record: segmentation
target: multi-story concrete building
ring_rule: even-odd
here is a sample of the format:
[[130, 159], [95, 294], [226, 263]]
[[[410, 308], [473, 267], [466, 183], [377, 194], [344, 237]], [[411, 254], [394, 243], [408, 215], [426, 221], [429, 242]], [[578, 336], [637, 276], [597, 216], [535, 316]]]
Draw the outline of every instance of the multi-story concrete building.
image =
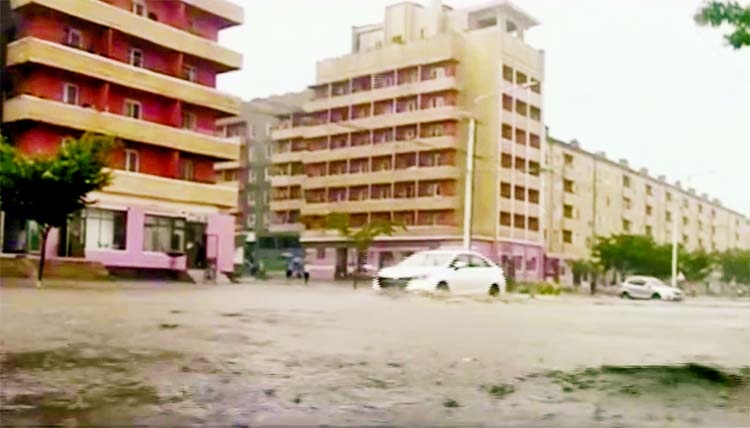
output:
[[[312, 276], [332, 277], [344, 274], [351, 258], [338, 236], [321, 228], [324, 216], [331, 212], [348, 212], [354, 226], [379, 218], [388, 218], [405, 223], [409, 230], [378, 239], [370, 255], [370, 264], [385, 265], [416, 250], [462, 244], [468, 127], [469, 117], [477, 118], [473, 205], [470, 230], [474, 248], [498, 259], [517, 260], [518, 268], [532, 278], [541, 275], [543, 254], [540, 167], [543, 135], [541, 82], [544, 75], [544, 54], [524, 42], [524, 32], [538, 23], [534, 19], [507, 1], [496, 1], [481, 7], [455, 10], [434, 0], [428, 7], [406, 1], [386, 8], [384, 22], [353, 28], [351, 54], [318, 62], [313, 100], [304, 105], [304, 113], [287, 118], [273, 134], [277, 147], [273, 156], [274, 164], [288, 163], [274, 172], [271, 208], [274, 213], [286, 213], [289, 224], [300, 222], [293, 214], [299, 212], [307, 227], [301, 239], [309, 250], [308, 265]], [[511, 193], [523, 196], [521, 201], [510, 198]]]
[[[236, 204], [236, 188], [215, 185], [213, 163], [239, 158], [239, 141], [215, 136], [215, 120], [239, 113], [240, 99], [215, 90], [217, 74], [241, 68], [242, 55], [217, 44], [219, 30], [242, 23], [243, 9], [225, 0], [10, 0], [13, 18], [8, 31], [4, 74], [8, 81], [3, 90], [3, 133], [20, 148], [29, 153], [52, 153], [65, 136], [78, 136], [87, 131], [115, 135], [123, 144], [113, 157], [113, 183], [105, 189], [89, 196], [96, 204], [50, 236], [49, 255], [55, 257], [82, 257], [102, 263], [109, 268], [182, 270], [194, 266], [202, 247], [208, 259], [215, 259], [220, 271], [231, 271], [234, 233], [232, 210]], [[5, 251], [37, 251], [33, 224], [28, 225], [30, 239], [24, 239], [24, 225], [13, 219], [6, 219]]]
[[274, 146], [271, 139], [271, 129], [277, 127], [281, 116], [287, 116], [291, 113], [301, 111], [303, 104], [311, 99], [312, 91], [301, 92], [256, 99], [243, 103], [239, 116], [221, 119], [217, 123], [219, 134], [228, 137], [242, 137], [243, 146], [239, 160], [214, 164], [219, 181], [236, 183], [239, 190], [237, 225], [238, 243], [262, 259], [266, 259], [267, 266], [282, 252], [294, 248], [299, 248], [299, 236], [302, 225], [286, 224], [285, 217], [272, 216], [270, 211], [271, 189], [271, 159]]
[[705, 194], [697, 194], [695, 189], [679, 182], [669, 183], [664, 176], [653, 177], [646, 168], [634, 169], [627, 160], [612, 161], [602, 152], [594, 153], [583, 150], [576, 141], [567, 143], [549, 137], [546, 161], [549, 189], [545, 194], [549, 206], [546, 232], [548, 256], [556, 266], [560, 262], [589, 258], [597, 238], [621, 234], [639, 234], [652, 236], [657, 243], [672, 243], [673, 223], [676, 221], [678, 242], [688, 250], [703, 249], [710, 252], [736, 248], [750, 248], [750, 218], [723, 206], [718, 200]]

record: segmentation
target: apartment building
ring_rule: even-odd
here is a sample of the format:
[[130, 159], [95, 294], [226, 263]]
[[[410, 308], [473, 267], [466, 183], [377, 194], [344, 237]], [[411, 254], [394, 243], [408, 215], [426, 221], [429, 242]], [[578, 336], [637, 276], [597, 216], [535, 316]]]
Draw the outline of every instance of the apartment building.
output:
[[239, 116], [221, 119], [216, 123], [219, 134], [225, 137], [240, 137], [243, 142], [239, 161], [218, 162], [214, 167], [219, 181], [236, 185], [239, 189], [238, 210], [236, 226], [239, 239], [237, 243], [261, 258], [276, 259], [280, 252], [299, 247], [301, 224], [287, 224], [285, 216], [280, 219], [273, 218], [269, 209], [271, 197], [271, 162], [272, 152], [276, 146], [272, 144], [271, 129], [277, 127], [281, 117], [302, 111], [302, 105], [311, 99], [312, 91], [299, 92], [256, 99], [243, 103]]
[[[213, 163], [238, 160], [239, 141], [215, 136], [215, 122], [220, 118], [239, 114], [240, 99], [216, 90], [216, 75], [241, 68], [242, 56], [217, 43], [219, 31], [243, 22], [243, 9], [225, 0], [12, 0], [4, 6], [12, 11], [13, 20], [5, 22], [5, 59], [3, 95], [3, 133], [20, 148], [29, 153], [52, 153], [66, 135], [76, 137], [87, 131], [114, 135], [123, 143], [112, 159], [113, 183], [102, 191], [89, 196], [97, 203], [77, 216], [64, 229], [52, 232], [47, 250], [50, 257], [81, 257], [102, 263], [109, 268], [179, 270], [195, 267], [199, 247], [220, 271], [232, 271], [234, 220], [232, 213], [237, 203], [236, 188], [215, 184]], [[6, 219], [3, 249], [9, 252], [39, 252], [35, 226], [18, 219]]]
[[691, 251], [701, 248], [707, 251], [721, 251], [734, 248], [750, 248], [750, 218], [723, 206], [720, 201], [705, 194], [698, 194], [695, 189], [679, 182], [669, 183], [664, 176], [653, 176], [646, 168], [634, 169], [625, 158], [617, 161], [607, 158], [604, 152], [593, 153], [585, 150], [575, 141], [568, 143], [548, 137], [547, 160], [548, 190], [545, 194], [549, 208], [546, 233], [548, 254], [553, 266], [565, 274], [564, 261], [589, 258], [597, 238], [621, 234], [639, 234], [652, 236], [658, 243], [672, 243], [673, 227], [676, 223], [679, 244]]
[[323, 229], [323, 218], [332, 211], [349, 213], [353, 227], [380, 218], [403, 222], [409, 228], [391, 237], [378, 238], [370, 254], [370, 264], [385, 266], [417, 250], [462, 244], [469, 117], [477, 119], [473, 182], [474, 191], [470, 227], [473, 248], [499, 260], [514, 261], [519, 271], [530, 279], [541, 276], [544, 249], [540, 167], [543, 147], [542, 92], [544, 53], [524, 42], [524, 32], [538, 24], [532, 17], [507, 1], [495, 1], [476, 8], [454, 9], [437, 0], [426, 6], [407, 1], [386, 7], [384, 22], [352, 28], [352, 53], [318, 62], [312, 100], [304, 104], [302, 112], [288, 116], [272, 134], [274, 142], [271, 208], [273, 220], [289, 225], [306, 224], [301, 240], [308, 249], [308, 269], [313, 277], [331, 278], [344, 275], [353, 259], [339, 236]]

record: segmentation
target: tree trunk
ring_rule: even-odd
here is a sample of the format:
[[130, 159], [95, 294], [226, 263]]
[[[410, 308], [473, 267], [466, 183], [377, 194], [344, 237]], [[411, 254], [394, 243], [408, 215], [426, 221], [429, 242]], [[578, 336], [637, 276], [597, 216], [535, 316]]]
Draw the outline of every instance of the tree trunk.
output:
[[39, 229], [41, 229], [42, 235], [41, 250], [40, 259], [38, 267], [36, 286], [38, 288], [42, 287], [43, 274], [46, 257], [46, 247], [48, 235], [52, 227], [47, 226], [43, 226]]
[[356, 291], [357, 288], [358, 282], [358, 277], [360, 273], [361, 269], [361, 251], [358, 249], [356, 249], [355, 254], [355, 266], [353, 274], [353, 287]]

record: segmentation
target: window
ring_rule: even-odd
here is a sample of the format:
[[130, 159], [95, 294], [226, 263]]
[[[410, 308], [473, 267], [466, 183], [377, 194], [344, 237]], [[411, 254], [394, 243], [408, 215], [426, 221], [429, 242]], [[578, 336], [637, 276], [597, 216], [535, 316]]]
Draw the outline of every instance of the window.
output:
[[194, 165], [193, 160], [189, 159], [180, 159], [180, 175], [181, 179], [186, 180], [194, 180], [195, 176], [194, 175]]
[[195, 66], [189, 65], [185, 64], [187, 65], [183, 65], [183, 77], [188, 80], [192, 82], [198, 81], [197, 80], [197, 70]]
[[125, 115], [132, 118], [138, 119], [142, 119], [142, 110], [140, 102], [134, 100], [126, 99], [124, 104], [125, 104], [124, 111], [125, 109]]
[[511, 218], [509, 213], [507, 212], [501, 212], [500, 219], [500, 224], [504, 226], [510, 226], [511, 222]]
[[630, 232], [631, 227], [631, 223], [629, 220], [623, 219], [622, 222], [622, 228], [625, 233]]
[[563, 183], [564, 191], [567, 193], [574, 193], [574, 183], [572, 180], [564, 179]]
[[126, 220], [127, 216], [125, 211], [119, 211], [90, 208], [85, 211], [85, 249], [111, 249], [124, 250], [126, 247]]
[[80, 30], [72, 28], [68, 28], [66, 31], [66, 44], [73, 47], [80, 48], [82, 47], [82, 36]]
[[562, 238], [564, 243], [568, 243], [568, 244], [572, 243], [572, 232], [569, 230], [563, 230]]
[[646, 225], [645, 229], [646, 235], [650, 236], [654, 235], [653, 234], [652, 226], [648, 225]]
[[147, 16], [147, 10], [145, 2], [141, 0], [134, 0], [132, 4], [132, 12], [138, 15], [143, 16]]
[[646, 187], [646, 192], [649, 196], [653, 195], [653, 190], [652, 186], [647, 184]]
[[671, 212], [668, 211], [665, 213], [665, 217], [666, 221], [671, 221], [672, 215], [671, 216]]
[[647, 205], [646, 208], [646, 215], [652, 215], [653, 211], [653, 209], [651, 205]]
[[184, 252], [185, 220], [181, 218], [175, 218], [147, 215], [145, 216], [144, 237], [144, 250], [156, 252]]
[[141, 50], [135, 48], [131, 48], [129, 52], [129, 64], [132, 65], [136, 67], [143, 67], [143, 54]]
[[486, 268], [491, 267], [490, 263], [481, 257], [475, 255], [471, 255], [469, 259], [469, 267], [484, 268]]
[[197, 118], [196, 113], [187, 111], [182, 111], [182, 129], [196, 130]]
[[666, 195], [666, 199], [667, 201], [671, 201], [672, 200], [672, 196], [671, 193], [667, 192]]
[[573, 156], [569, 154], [564, 154], [564, 164], [569, 167], [572, 166], [573, 162]]
[[131, 149], [125, 149], [125, 170], [132, 172], [139, 172], [139, 154], [137, 150]]
[[432, 79], [437, 79], [445, 77], [445, 69], [442, 67], [436, 67], [438, 68], [433, 68], [430, 73]]
[[565, 218], [567, 218], [571, 219], [574, 217], [574, 213], [572, 205], [567, 205], [567, 204], [563, 206], [563, 214]]
[[626, 209], [630, 209], [632, 206], [632, 202], [630, 198], [624, 197], [623, 200], [623, 207]]
[[539, 203], [539, 191], [534, 189], [530, 189], [528, 190], [529, 194], [529, 201], [533, 203]]
[[513, 79], [514, 71], [511, 67], [507, 66], [503, 66], [503, 79], [508, 82], [513, 82]]
[[430, 105], [432, 108], [443, 107], [445, 103], [444, 98], [440, 96], [438, 96], [430, 99]]
[[506, 198], [510, 198], [511, 196], [511, 185], [508, 183], [505, 182], [501, 183], [501, 196]]
[[623, 176], [623, 186], [627, 188], [631, 187], [630, 186], [630, 183], [631, 181], [629, 176]]
[[79, 90], [78, 86], [70, 83], [65, 83], [63, 86], [63, 102], [68, 104], [77, 105], [79, 104]]

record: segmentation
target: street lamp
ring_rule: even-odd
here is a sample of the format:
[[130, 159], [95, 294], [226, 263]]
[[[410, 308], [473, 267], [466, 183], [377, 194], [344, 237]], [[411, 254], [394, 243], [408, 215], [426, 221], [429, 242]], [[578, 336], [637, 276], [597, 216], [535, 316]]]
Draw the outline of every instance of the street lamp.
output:
[[[677, 287], [677, 282], [678, 252], [678, 242], [677, 225], [678, 223], [677, 218], [679, 217], [676, 212], [672, 211], [672, 246], [671, 269], [671, 287]], [[686, 179], [686, 185], [689, 190], [691, 179], [699, 176], [712, 174], [716, 171], [711, 170], [711, 171], [696, 173], [689, 175]]]

